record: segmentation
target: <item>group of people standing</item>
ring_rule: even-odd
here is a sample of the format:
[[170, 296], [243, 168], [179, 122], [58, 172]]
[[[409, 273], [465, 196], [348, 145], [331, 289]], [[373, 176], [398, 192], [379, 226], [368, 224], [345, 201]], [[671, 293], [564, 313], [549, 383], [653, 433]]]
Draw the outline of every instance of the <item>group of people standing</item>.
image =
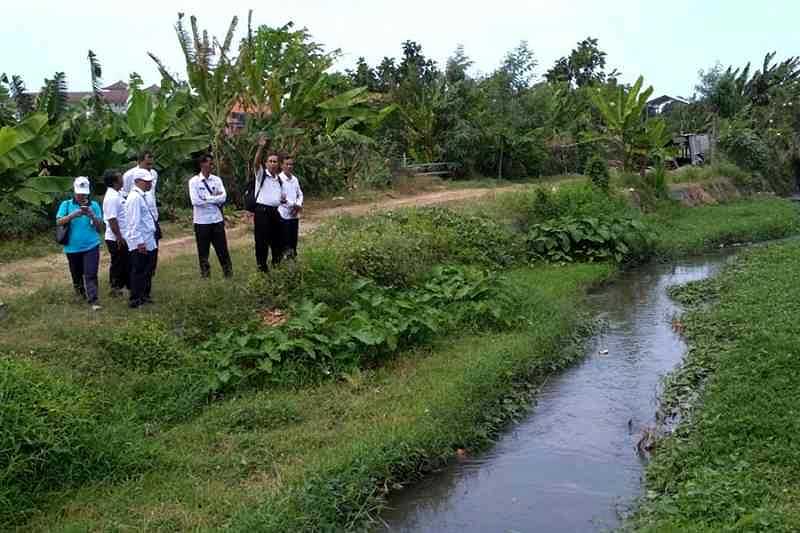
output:
[[[129, 290], [129, 307], [136, 308], [152, 302], [151, 294], [152, 280], [156, 270], [161, 233], [156, 195], [158, 177], [152, 152], [144, 151], [139, 155], [137, 165], [124, 173], [114, 170], [107, 171], [104, 176], [106, 191], [102, 207], [90, 198], [91, 184], [87, 177], [76, 177], [73, 183], [73, 197], [60, 203], [56, 217], [57, 225], [69, 228], [63, 243], [75, 291], [88, 302], [93, 310], [99, 310], [98, 277], [100, 250], [100, 233], [105, 225], [104, 238], [110, 259], [109, 278], [112, 296], [120, 296], [124, 288]], [[248, 207], [254, 214], [256, 259], [259, 270], [267, 272], [270, 251], [273, 266], [285, 258], [296, 258], [300, 215], [303, 205], [303, 196], [298, 179], [293, 173], [294, 159], [269, 150], [263, 158], [266, 142], [262, 137], [258, 144], [252, 170], [254, 179], [248, 186], [245, 198], [251, 198]], [[194, 230], [201, 278], [210, 276], [209, 252], [212, 245], [225, 277], [232, 277], [233, 269], [226, 236], [224, 214], [227, 193], [222, 179], [212, 173], [214, 161], [212, 154], [203, 154], [198, 160], [198, 173], [188, 181], [188, 190], [193, 210]]]

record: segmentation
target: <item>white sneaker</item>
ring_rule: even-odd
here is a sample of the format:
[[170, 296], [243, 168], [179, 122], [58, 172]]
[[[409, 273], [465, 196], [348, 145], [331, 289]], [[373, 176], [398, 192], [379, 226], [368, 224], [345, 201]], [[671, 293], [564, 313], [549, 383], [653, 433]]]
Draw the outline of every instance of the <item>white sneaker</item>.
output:
[[102, 310], [102, 306], [97, 304], [94, 304], [90, 306], [92, 311], [97, 311]]

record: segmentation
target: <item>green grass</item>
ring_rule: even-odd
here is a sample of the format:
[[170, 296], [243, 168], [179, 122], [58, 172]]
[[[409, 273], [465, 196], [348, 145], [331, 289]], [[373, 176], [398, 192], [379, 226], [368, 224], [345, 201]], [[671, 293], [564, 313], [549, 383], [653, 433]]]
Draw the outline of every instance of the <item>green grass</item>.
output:
[[667, 174], [669, 182], [674, 183], [699, 183], [722, 177], [732, 179], [735, 183], [742, 184], [749, 182], [752, 178], [751, 174], [741, 169], [733, 163], [723, 161], [712, 165], [696, 166], [686, 166]]
[[73, 492], [49, 496], [50, 503], [43, 513], [25, 526], [33, 530], [65, 531], [114, 527], [189, 529], [213, 529], [229, 523], [235, 530], [289, 531], [334, 529], [361, 520], [381, 503], [377, 482], [405, 483], [429, 466], [452, 456], [457, 448], [482, 446], [510, 415], [518, 414], [529, 390], [521, 378], [537, 380], [569, 363], [577, 352], [561, 349], [580, 320], [573, 308], [587, 287], [606, 279], [614, 270], [608, 264], [580, 265], [517, 270], [511, 274], [520, 289], [522, 322], [517, 332], [469, 335], [405, 354], [383, 367], [354, 373], [337, 382], [296, 390], [248, 391], [211, 405], [189, 420], [176, 424], [155, 423], [138, 437], [156, 451], [156, 468], [125, 482], [88, 484]]
[[690, 254], [694, 254], [722, 245], [761, 241], [785, 237], [797, 233], [800, 228], [797, 207], [790, 201], [774, 198], [762, 198], [742, 200], [726, 204], [704, 206], [688, 209], [675, 204], [663, 204], [653, 213], [645, 216], [646, 221], [656, 234], [656, 255], [667, 258]]
[[[263, 276], [257, 275], [251, 248], [233, 250], [234, 280], [222, 280], [214, 263], [212, 280], [200, 280], [194, 255], [180, 256], [161, 265], [153, 284], [157, 305], [132, 312], [120, 301], [103, 297], [104, 311], [94, 315], [67, 290], [68, 275], [34, 294], [8, 301], [9, 314], [0, 327], [0, 352], [84, 391], [94, 424], [110, 427], [147, 459], [137, 467], [126, 464], [87, 472], [48, 491], [33, 494], [24, 515], [15, 514], [31, 530], [140, 529], [216, 529], [226, 526], [245, 531], [257, 523], [262, 530], [325, 530], [357, 524], [381, 504], [379, 486], [404, 483], [451, 456], [458, 447], [479, 447], [530, 399], [531, 384], [571, 362], [574, 353], [563, 349], [581, 322], [577, 314], [584, 290], [614, 273], [609, 264], [526, 267], [504, 247], [520, 228], [513, 224], [527, 213], [543, 216], [540, 207], [529, 207], [524, 200], [492, 199], [468, 212], [495, 214], [503, 232], [468, 217], [433, 218], [423, 209], [365, 219], [344, 219], [303, 241], [300, 263]], [[307, 385], [238, 390], [210, 399], [204, 393], [206, 369], [195, 348], [214, 334], [258, 316], [257, 310], [308, 295], [333, 307], [349, 300], [353, 276], [366, 268], [366, 274], [405, 285], [418, 284], [428, 268], [444, 262], [478, 263], [486, 268], [506, 268], [519, 289], [521, 319], [513, 331], [502, 332], [470, 329], [385, 359], [380, 364]], [[734, 204], [709, 212], [675, 208], [671, 217], [703, 222], [694, 235], [709, 243], [734, 230], [762, 237], [760, 217], [724, 216], [728, 213], [783, 211], [783, 234], [796, 230], [796, 214], [787, 202]], [[593, 213], [608, 207], [629, 209], [578, 189], [546, 208]], [[674, 253], [689, 249], [682, 220], [671, 220], [659, 235]], [[497, 244], [484, 250], [485, 236], [491, 236]]]
[[43, 233], [27, 239], [20, 239], [0, 240], [0, 263], [6, 263], [20, 259], [40, 257], [51, 254], [61, 252], [61, 246], [56, 243], [53, 237], [50, 233]]
[[647, 471], [647, 497], [635, 523], [638, 530], [658, 532], [687, 531], [798, 531], [800, 527], [800, 493], [797, 482], [800, 471], [800, 344], [800, 283], [800, 243], [781, 243], [747, 252], [715, 280], [676, 291], [681, 299], [695, 305], [683, 319], [691, 348], [686, 363], [670, 380], [666, 395], [671, 404], [680, 406], [699, 389], [702, 397], [682, 413], [687, 420], [674, 435], [663, 441]]

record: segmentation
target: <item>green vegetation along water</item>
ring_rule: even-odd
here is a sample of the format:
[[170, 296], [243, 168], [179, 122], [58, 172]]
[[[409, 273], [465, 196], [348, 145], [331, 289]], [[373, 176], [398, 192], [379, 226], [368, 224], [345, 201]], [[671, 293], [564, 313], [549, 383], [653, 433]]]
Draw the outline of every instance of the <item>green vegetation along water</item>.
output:
[[[89, 315], [60, 283], [10, 302], [0, 332], [2, 360], [20, 378], [3, 381], [0, 408], [3, 461], [14, 466], [0, 481], [0, 496], [15, 504], [1, 506], [4, 522], [20, 524], [26, 529], [56, 531], [117, 528], [275, 530], [316, 530], [352, 528], [364, 523], [382, 503], [385, 488], [406, 482], [453, 456], [457, 448], [484, 446], [508, 420], [523, 413], [537, 382], [575, 360], [576, 350], [565, 350], [579, 330], [585, 291], [616, 273], [613, 262], [528, 266], [525, 228], [556, 216], [590, 217], [602, 214], [642, 217], [624, 203], [581, 186], [538, 202], [536, 191], [456, 210], [410, 210], [376, 217], [344, 219], [306, 240], [300, 261], [265, 277], [255, 274], [250, 250], [236, 251], [233, 259], [239, 268], [233, 281], [213, 280], [199, 284], [194, 257], [180, 257], [158, 269], [154, 306], [132, 316], [122, 302], [110, 301], [102, 314]], [[468, 321], [369, 359], [340, 360], [352, 351], [333, 352], [341, 366], [329, 377], [321, 366], [285, 364], [209, 395], [209, 363], [197, 348], [220, 332], [252, 322], [269, 306], [290, 307], [306, 295], [333, 308], [352, 300], [355, 280], [366, 277], [388, 290], [390, 297], [425, 286], [437, 264], [497, 272], [518, 289], [510, 327]], [[785, 236], [797, 232], [797, 212], [788, 201], [765, 199], [707, 208], [675, 209], [668, 223], [656, 228], [655, 244], [669, 236], [671, 254], [696, 246]], [[650, 214], [641, 218], [651, 228]]]
[[647, 494], [635, 524], [640, 530], [657, 532], [676, 531], [799, 531], [800, 519], [797, 478], [800, 473], [800, 419], [797, 414], [800, 407], [800, 323], [797, 319], [800, 309], [800, 242], [787, 242], [747, 251], [718, 277], [705, 282], [690, 284], [676, 291], [676, 297], [694, 309], [682, 319], [690, 347], [686, 365], [670, 379], [665, 398], [667, 411], [681, 415], [684, 421], [673, 435], [661, 442], [647, 473]]

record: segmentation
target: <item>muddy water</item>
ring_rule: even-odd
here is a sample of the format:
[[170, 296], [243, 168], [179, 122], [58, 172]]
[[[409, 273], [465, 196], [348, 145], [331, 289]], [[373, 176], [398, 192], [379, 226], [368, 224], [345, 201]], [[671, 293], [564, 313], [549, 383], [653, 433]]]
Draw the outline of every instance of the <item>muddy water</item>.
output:
[[641, 479], [646, 460], [637, 453], [636, 445], [644, 429], [653, 425], [661, 379], [679, 363], [687, 347], [672, 330], [671, 317], [680, 310], [665, 294], [668, 286], [709, 277], [725, 262], [725, 255], [715, 255], [671, 265], [651, 265], [623, 275], [618, 281], [590, 297], [590, 305], [606, 325], [587, 343], [585, 359], [578, 365], [550, 379], [542, 389], [529, 417], [500, 438], [495, 447], [482, 455], [463, 459], [420, 483], [395, 494], [389, 501], [390, 509], [382, 515], [381, 531], [424, 532], [569, 532], [606, 531], [620, 525], [620, 519], [641, 492]]

